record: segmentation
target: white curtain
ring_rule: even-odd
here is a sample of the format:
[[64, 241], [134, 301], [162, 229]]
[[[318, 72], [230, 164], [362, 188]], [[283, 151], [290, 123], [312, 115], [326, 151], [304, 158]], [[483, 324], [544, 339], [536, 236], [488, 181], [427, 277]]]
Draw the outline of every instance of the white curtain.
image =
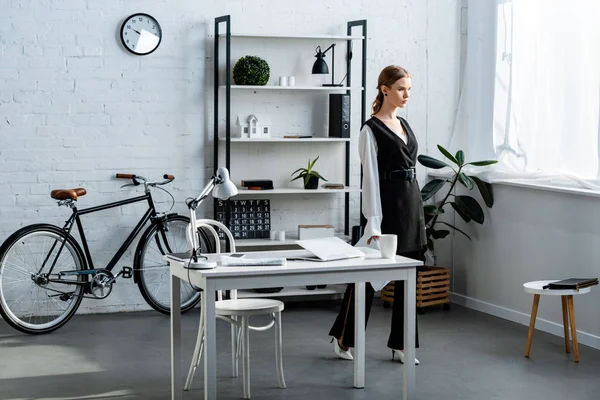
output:
[[545, 180], [551, 183], [575, 183], [576, 187], [599, 188], [600, 118], [600, 0], [513, 0], [498, 4], [497, 13], [497, 41], [493, 128], [494, 150], [500, 164], [486, 175], [492, 181], [510, 178]]

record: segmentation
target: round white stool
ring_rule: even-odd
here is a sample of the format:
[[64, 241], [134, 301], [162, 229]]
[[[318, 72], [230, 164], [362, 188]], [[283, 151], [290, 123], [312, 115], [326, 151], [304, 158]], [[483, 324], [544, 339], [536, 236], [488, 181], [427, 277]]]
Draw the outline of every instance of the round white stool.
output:
[[528, 282], [523, 285], [525, 292], [534, 294], [532, 310], [531, 314], [527, 341], [525, 353], [525, 357], [529, 357], [533, 334], [535, 326], [537, 312], [539, 303], [540, 295], [561, 296], [563, 322], [565, 342], [565, 351], [570, 354], [569, 337], [569, 326], [570, 324], [574, 356], [574, 361], [579, 362], [578, 344], [577, 339], [575, 313], [573, 299], [574, 295], [589, 293], [592, 288], [588, 287], [577, 290], [565, 289], [567, 290], [543, 289], [543, 286], [553, 282], [557, 282], [557, 280], [544, 280], [542, 281], [536, 281]]

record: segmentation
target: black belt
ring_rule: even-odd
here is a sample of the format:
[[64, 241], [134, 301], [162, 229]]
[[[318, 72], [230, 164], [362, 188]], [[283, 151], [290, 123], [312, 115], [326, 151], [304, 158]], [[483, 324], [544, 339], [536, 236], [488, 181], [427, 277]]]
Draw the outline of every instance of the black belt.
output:
[[415, 166], [408, 169], [388, 170], [379, 170], [379, 181], [389, 181], [394, 182], [407, 180], [412, 181], [416, 179], [416, 171]]

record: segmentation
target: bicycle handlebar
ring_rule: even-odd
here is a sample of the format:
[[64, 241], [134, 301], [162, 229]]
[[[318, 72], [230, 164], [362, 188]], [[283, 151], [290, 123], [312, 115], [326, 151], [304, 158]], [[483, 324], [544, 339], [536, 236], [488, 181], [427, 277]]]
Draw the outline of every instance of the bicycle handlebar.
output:
[[164, 174], [163, 177], [164, 181], [160, 182], [148, 182], [144, 177], [133, 174], [116, 173], [116, 179], [131, 179], [136, 186], [142, 183], [147, 186], [152, 186], [163, 185], [169, 183], [175, 179], [174, 175]]
[[137, 175], [131, 174], [117, 173], [116, 176], [117, 179], [135, 179]]

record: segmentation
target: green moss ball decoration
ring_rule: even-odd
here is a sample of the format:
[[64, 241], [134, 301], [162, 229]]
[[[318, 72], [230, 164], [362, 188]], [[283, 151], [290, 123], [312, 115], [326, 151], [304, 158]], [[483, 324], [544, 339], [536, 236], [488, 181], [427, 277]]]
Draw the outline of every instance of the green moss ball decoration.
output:
[[270, 68], [267, 62], [259, 57], [255, 56], [244, 56], [237, 61], [233, 69], [233, 79], [236, 85], [255, 85], [262, 86], [267, 84], [270, 76]]

